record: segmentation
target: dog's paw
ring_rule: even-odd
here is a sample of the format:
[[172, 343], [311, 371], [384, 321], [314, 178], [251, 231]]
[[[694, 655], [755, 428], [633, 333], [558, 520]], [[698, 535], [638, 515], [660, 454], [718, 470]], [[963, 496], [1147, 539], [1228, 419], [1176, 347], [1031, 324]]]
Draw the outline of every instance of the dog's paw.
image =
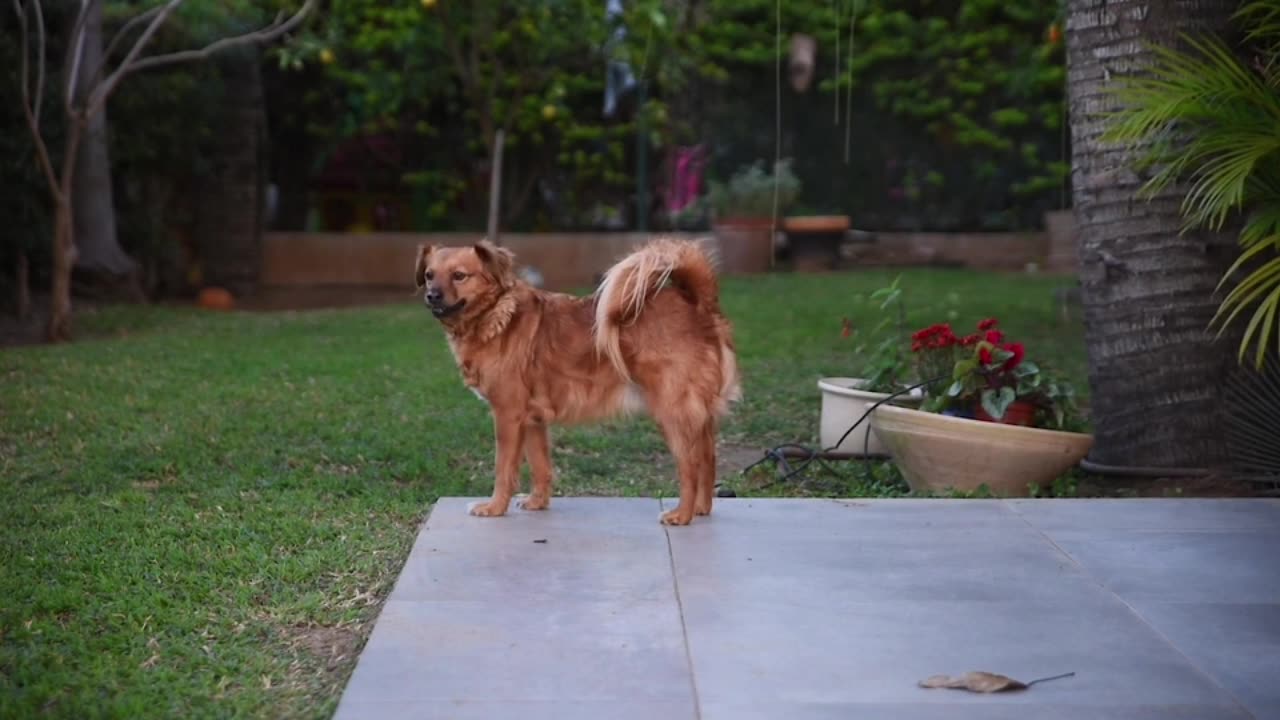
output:
[[668, 526], [682, 526], [690, 524], [692, 520], [692, 514], [686, 514], [681, 513], [680, 508], [662, 513], [659, 518], [659, 522]]
[[550, 504], [550, 498], [546, 496], [530, 495], [522, 495], [517, 497], [517, 503], [520, 508], [527, 511], [538, 511], [548, 509]]
[[467, 508], [470, 515], [482, 517], [495, 517], [504, 515], [507, 509], [506, 504], [501, 504], [491, 501], [475, 501], [468, 504]]

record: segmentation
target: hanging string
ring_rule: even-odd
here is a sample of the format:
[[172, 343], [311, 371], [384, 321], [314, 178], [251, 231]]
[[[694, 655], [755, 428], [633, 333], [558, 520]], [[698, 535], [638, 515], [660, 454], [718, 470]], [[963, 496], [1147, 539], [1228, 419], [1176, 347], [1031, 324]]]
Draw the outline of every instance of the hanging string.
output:
[[852, 10], [850, 16], [850, 33], [848, 45], [848, 59], [846, 63], [846, 69], [850, 74], [850, 86], [846, 91], [845, 132], [844, 161], [847, 166], [850, 162], [851, 132], [852, 123], [851, 118], [853, 79], [852, 74], [852, 62], [856, 21], [856, 16], [860, 6], [860, 0], [853, 0]]
[[[776, 233], [778, 225], [778, 215], [780, 195], [780, 184], [778, 174], [781, 158], [781, 126], [782, 118], [781, 103], [782, 97], [781, 86], [782, 48], [781, 37], [782, 33], [781, 0], [777, 0], [775, 9], [776, 19], [775, 42], [775, 164], [773, 169], [774, 181], [774, 192], [771, 229], [771, 233]], [[773, 257], [774, 253], [770, 252], [771, 268], [774, 262]]]
[[843, 4], [840, 0], [832, 0], [835, 12], [835, 51], [834, 56], [835, 60], [834, 81], [835, 96], [834, 107], [834, 125], [838, 127], [840, 122], [840, 85], [841, 57], [840, 43], [842, 34]]

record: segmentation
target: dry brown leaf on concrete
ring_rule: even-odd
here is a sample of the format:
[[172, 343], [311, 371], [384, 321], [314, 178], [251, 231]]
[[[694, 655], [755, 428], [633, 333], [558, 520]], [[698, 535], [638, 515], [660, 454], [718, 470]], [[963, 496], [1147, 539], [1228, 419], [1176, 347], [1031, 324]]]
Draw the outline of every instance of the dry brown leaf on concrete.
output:
[[990, 693], [1023, 690], [1037, 683], [1073, 676], [1074, 672], [1038, 679], [1025, 683], [1004, 675], [982, 671], [973, 671], [954, 678], [946, 675], [935, 675], [920, 681], [918, 685], [923, 688], [939, 688], [962, 689], [977, 693]]

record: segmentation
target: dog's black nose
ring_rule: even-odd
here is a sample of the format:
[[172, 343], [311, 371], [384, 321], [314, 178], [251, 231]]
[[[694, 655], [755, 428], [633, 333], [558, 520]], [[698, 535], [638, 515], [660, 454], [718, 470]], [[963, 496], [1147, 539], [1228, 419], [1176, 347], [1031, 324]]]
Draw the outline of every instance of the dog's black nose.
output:
[[440, 305], [443, 301], [443, 293], [437, 288], [431, 288], [426, 293], [426, 298], [427, 302], [433, 305]]

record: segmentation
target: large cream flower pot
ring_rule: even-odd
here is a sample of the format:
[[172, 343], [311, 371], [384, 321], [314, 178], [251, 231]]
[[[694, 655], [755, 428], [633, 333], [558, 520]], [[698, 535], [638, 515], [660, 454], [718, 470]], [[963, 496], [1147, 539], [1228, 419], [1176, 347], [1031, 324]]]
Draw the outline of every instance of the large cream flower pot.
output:
[[[822, 393], [820, 420], [820, 441], [823, 449], [832, 448], [849, 429], [877, 402], [890, 396], [886, 394], [861, 390], [866, 381], [859, 378], [829, 377], [818, 380], [818, 386]], [[871, 417], [867, 417], [835, 449], [830, 451], [832, 455], [854, 457], [867, 455], [886, 455], [887, 450], [874, 434], [870, 434]], [[911, 395], [897, 397], [891, 402], [914, 406], [920, 402], [920, 394], [918, 390]]]
[[877, 409], [872, 418], [872, 429], [892, 455], [912, 491], [974, 491], [984, 484], [995, 496], [1026, 497], [1032, 485], [1045, 488], [1084, 457], [1093, 445], [1093, 435], [1017, 426], [948, 416], [886, 405]]

